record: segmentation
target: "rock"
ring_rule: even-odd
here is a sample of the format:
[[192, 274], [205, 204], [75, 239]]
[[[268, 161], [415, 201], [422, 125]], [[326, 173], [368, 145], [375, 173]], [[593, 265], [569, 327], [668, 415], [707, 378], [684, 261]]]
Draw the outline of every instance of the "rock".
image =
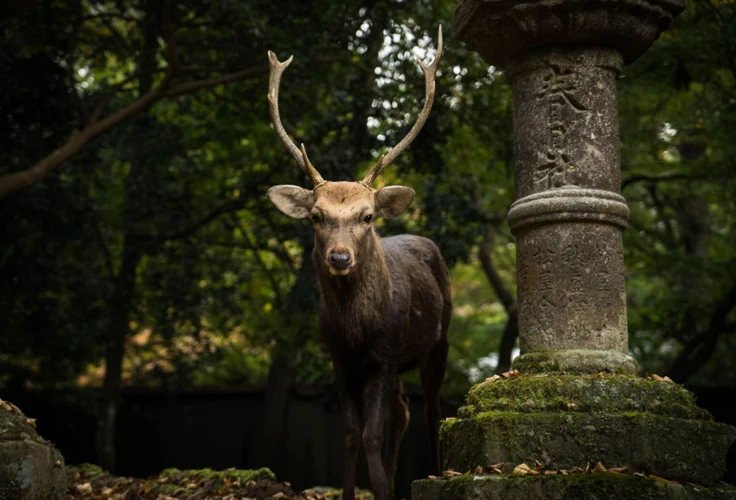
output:
[[66, 498], [67, 482], [64, 470], [64, 460], [61, 454], [52, 444], [40, 437], [35, 429], [34, 421], [28, 418], [16, 407], [10, 403], [0, 400], [0, 500], [49, 500]]

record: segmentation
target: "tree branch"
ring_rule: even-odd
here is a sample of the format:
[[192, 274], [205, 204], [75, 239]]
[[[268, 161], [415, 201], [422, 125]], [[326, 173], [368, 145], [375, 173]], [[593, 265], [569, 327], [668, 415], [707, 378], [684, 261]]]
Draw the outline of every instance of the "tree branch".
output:
[[190, 227], [184, 230], [159, 236], [157, 239], [162, 241], [169, 240], [175, 240], [187, 238], [197, 232], [197, 231], [222, 215], [236, 212], [244, 208], [249, 198], [242, 195], [222, 203], [213, 209], [204, 217]]
[[172, 29], [170, 23], [170, 3], [168, 0], [165, 4], [163, 35], [167, 43], [168, 64], [165, 75], [160, 83], [134, 102], [104, 119], [98, 121], [99, 115], [123, 85], [135, 77], [130, 77], [117, 85], [115, 89], [101, 100], [92, 116], [90, 124], [70, 137], [68, 141], [54, 152], [42, 159], [33, 166], [23, 171], [8, 173], [0, 176], [0, 200], [19, 191], [30, 188], [42, 180], [57, 167], [84, 149], [91, 141], [133, 117], [148, 110], [152, 105], [160, 100], [191, 93], [199, 90], [259, 76], [267, 72], [265, 65], [246, 69], [233, 74], [185, 83], [171, 87], [170, 82], [178, 70], [178, 64]]
[[683, 348], [668, 371], [668, 376], [678, 383], [682, 383], [699, 370], [712, 356], [720, 336], [733, 330], [736, 325], [727, 322], [728, 316], [736, 306], [736, 284], [722, 296], [713, 312], [708, 329], [704, 332], [695, 335]]
[[641, 174], [642, 175], [636, 174], [623, 179], [621, 186], [622, 191], [631, 184], [639, 182], [646, 182], [653, 183], [678, 180], [692, 180], [696, 178], [686, 174], [672, 174], [656, 176]]
[[506, 287], [501, 277], [498, 273], [492, 261], [493, 241], [492, 229], [490, 224], [485, 223], [482, 225], [483, 239], [479, 249], [479, 256], [482, 266], [487, 278], [498, 298], [504, 307], [507, 313], [516, 309], [515, 300], [511, 293]]

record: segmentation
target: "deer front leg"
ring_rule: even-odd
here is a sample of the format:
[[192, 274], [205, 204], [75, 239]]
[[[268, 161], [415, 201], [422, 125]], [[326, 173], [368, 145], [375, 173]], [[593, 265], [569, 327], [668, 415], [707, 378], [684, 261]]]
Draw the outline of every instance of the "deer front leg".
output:
[[345, 467], [343, 485], [343, 500], [354, 500], [355, 496], [356, 474], [357, 462], [360, 443], [360, 393], [350, 386], [343, 373], [336, 365], [335, 370], [336, 378], [338, 385], [344, 423], [344, 459]]
[[397, 378], [392, 395], [390, 399], [390, 414], [388, 422], [387, 443], [384, 466], [389, 486], [389, 497], [394, 499], [395, 487], [395, 477], [401, 441], [410, 421], [409, 406], [409, 401], [400, 378]]
[[372, 490], [376, 500], [389, 500], [389, 486], [381, 458], [381, 452], [383, 427], [390, 409], [389, 404], [389, 397], [394, 390], [394, 380], [396, 376], [380, 371], [370, 377], [364, 387], [363, 396], [363, 412], [365, 424], [362, 437], [363, 443], [365, 448]]

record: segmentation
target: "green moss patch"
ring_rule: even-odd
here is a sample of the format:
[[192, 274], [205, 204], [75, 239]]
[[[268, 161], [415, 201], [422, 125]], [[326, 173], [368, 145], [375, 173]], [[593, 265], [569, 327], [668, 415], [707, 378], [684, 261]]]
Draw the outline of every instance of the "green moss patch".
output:
[[572, 468], [581, 464], [601, 462], [607, 467], [624, 467], [672, 479], [680, 479], [706, 485], [716, 483], [725, 471], [725, 457], [729, 446], [736, 438], [736, 429], [723, 424], [702, 420], [683, 419], [636, 412], [601, 414], [573, 412], [525, 412], [485, 411], [440, 427], [445, 470], [469, 471], [501, 462], [515, 464], [540, 462], [547, 468], [555, 470]]
[[581, 474], [538, 476], [497, 475], [489, 476], [466, 475], [446, 480], [428, 480], [415, 481], [412, 486], [412, 500], [433, 500], [492, 499], [501, 498], [505, 500], [569, 499], [604, 500], [638, 499], [645, 500], [688, 500], [692, 499], [719, 500], [736, 500], [736, 489], [729, 487], [715, 487], [709, 488], [617, 474], [603, 473]]
[[[78, 466], [66, 466], [69, 483], [68, 497], [92, 499], [101, 498], [133, 498], [143, 500], [162, 500], [167, 499], [204, 500], [238, 499], [245, 498], [259, 500], [336, 500], [341, 498], [341, 490], [329, 487], [316, 487], [300, 492], [294, 490], [288, 482], [278, 482], [273, 472], [268, 469], [246, 470], [230, 469], [222, 470], [204, 469], [192, 470], [166, 469], [158, 475], [143, 479], [113, 476], [94, 465], [84, 464]], [[368, 490], [356, 489], [356, 500], [372, 500], [372, 495]]]
[[523, 375], [515, 378], [488, 381], [475, 385], [467, 395], [467, 405], [460, 409], [458, 417], [467, 418], [489, 411], [528, 413], [541, 412], [613, 413], [634, 412], [696, 420], [712, 420], [711, 414], [696, 406], [694, 396], [680, 385], [621, 375]]

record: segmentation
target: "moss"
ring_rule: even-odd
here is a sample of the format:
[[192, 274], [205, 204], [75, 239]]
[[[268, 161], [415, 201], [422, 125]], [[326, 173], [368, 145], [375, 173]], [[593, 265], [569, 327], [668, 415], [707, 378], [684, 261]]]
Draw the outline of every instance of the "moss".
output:
[[178, 485], [174, 484], [160, 484], [158, 487], [158, 491], [159, 493], [173, 496], [181, 492], [184, 488]]
[[503, 498], [507, 500], [530, 500], [554, 498], [561, 498], [595, 500], [616, 500], [628, 498], [635, 498], [644, 500], [655, 499], [689, 500], [694, 499], [736, 499], [736, 489], [732, 487], [723, 487], [709, 488], [656, 481], [652, 479], [607, 473], [580, 474], [535, 476], [500, 475], [486, 476], [463, 476], [446, 480], [425, 480], [413, 482], [412, 498], [420, 500]]
[[712, 418], [708, 412], [696, 406], [694, 396], [682, 387], [678, 385], [621, 375], [550, 375], [546, 376], [521, 376], [517, 378], [483, 382], [471, 388], [467, 398], [467, 404], [458, 413], [465, 418], [488, 411], [522, 412], [526, 413], [543, 412], [617, 413], [636, 412], [698, 420], [708, 420]]
[[603, 372], [614, 374], [636, 375], [638, 368], [635, 360], [623, 353], [614, 351], [586, 350], [574, 350], [544, 351], [532, 352], [523, 354], [514, 360], [514, 368], [526, 373], [550, 373], [587, 374]]
[[664, 417], [647, 413], [591, 414], [575, 412], [552, 412], [538, 413], [486, 411], [467, 419], [460, 419], [443, 432], [442, 439], [446, 467], [462, 471], [501, 462], [512, 464], [542, 462], [552, 469], [569, 469], [600, 461], [608, 467], [626, 466], [633, 470], [710, 485], [719, 479], [725, 470], [724, 456], [736, 436], [732, 427], [712, 422]]
[[193, 470], [181, 470], [174, 468], [170, 468], [160, 472], [160, 477], [179, 478], [183, 477], [205, 479], [215, 479], [219, 481], [227, 480], [232, 481], [238, 480], [242, 483], [252, 480], [256, 481], [266, 479], [276, 481], [276, 475], [268, 468], [264, 468], [253, 470], [241, 470], [237, 469], [215, 470], [209, 468]]
[[89, 479], [95, 479], [103, 475], [107, 474], [102, 468], [96, 465], [88, 463], [83, 463], [75, 467], [77, 471], [83, 476]]

